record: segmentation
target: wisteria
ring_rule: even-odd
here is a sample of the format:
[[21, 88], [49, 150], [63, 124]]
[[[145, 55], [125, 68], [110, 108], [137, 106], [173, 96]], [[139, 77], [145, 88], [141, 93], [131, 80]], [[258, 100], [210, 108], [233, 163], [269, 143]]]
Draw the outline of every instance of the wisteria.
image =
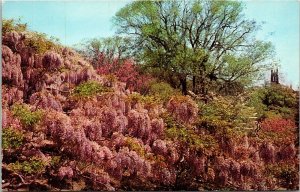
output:
[[178, 119], [186, 123], [190, 123], [194, 122], [198, 112], [198, 108], [196, 104], [191, 98], [183, 96], [176, 96], [172, 98], [171, 98], [167, 105], [167, 109]]
[[[109, 76], [103, 76], [107, 71], [109, 66], [101, 68], [97, 71], [76, 52], [68, 48], [61, 48], [61, 52], [53, 51], [48, 51], [42, 54], [30, 53], [30, 49], [23, 42], [27, 37], [14, 31], [6, 35], [2, 47], [2, 75], [3, 79], [2, 92], [2, 125], [3, 129], [21, 130], [25, 132], [24, 146], [13, 150], [20, 158], [15, 155], [9, 150], [4, 151], [4, 161], [6, 165], [25, 161], [30, 150], [34, 157], [42, 159], [41, 164], [35, 166], [43, 167], [41, 177], [52, 177], [46, 182], [58, 188], [59, 184], [51, 182], [58, 179], [61, 183], [68, 185], [72, 182], [85, 183], [82, 189], [103, 190], [153, 190], [180, 189], [184, 187], [193, 190], [197, 190], [208, 184], [214, 186], [218, 189], [257, 190], [275, 190], [275, 184], [267, 177], [270, 165], [275, 165], [287, 161], [294, 162], [298, 152], [292, 137], [281, 146], [269, 139], [262, 139], [259, 134], [280, 133], [294, 128], [294, 123], [288, 120], [278, 119], [280, 126], [268, 119], [262, 123], [262, 131], [255, 136], [244, 132], [234, 138], [231, 136], [233, 127], [230, 122], [205, 125], [199, 123], [204, 113], [195, 101], [190, 96], [174, 95], [165, 103], [158, 101], [147, 103], [147, 97], [131, 91], [138, 89], [140, 81], [135, 84], [135, 77], [137, 73], [131, 61], [126, 61], [124, 65], [127, 69], [132, 69], [134, 73], [124, 76], [125, 71], [120, 69], [115, 72], [118, 77], [114, 82]], [[82, 90], [88, 97], [75, 97], [74, 90], [81, 84], [90, 81], [96, 82], [102, 89], [94, 94], [90, 94], [88, 89]], [[13, 107], [15, 103], [24, 104], [30, 109], [28, 114], [13, 113]], [[22, 118], [30, 123], [27, 127], [21, 123]], [[35, 119], [33, 114], [38, 111], [41, 117]], [[21, 56], [15, 49], [24, 49]], [[217, 131], [210, 128], [217, 125]], [[295, 165], [286, 169], [295, 169]], [[24, 174], [29, 179], [31, 174]]]

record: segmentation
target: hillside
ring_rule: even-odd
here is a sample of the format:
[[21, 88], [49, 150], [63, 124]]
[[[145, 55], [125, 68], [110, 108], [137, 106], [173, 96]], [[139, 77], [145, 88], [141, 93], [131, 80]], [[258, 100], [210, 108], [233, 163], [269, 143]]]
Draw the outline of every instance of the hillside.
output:
[[[296, 146], [297, 136], [295, 121], [297, 106], [296, 93], [283, 86], [273, 86], [248, 90], [238, 96], [226, 96], [214, 95], [207, 103], [196, 97], [184, 96], [172, 89], [161, 88], [159, 93], [143, 95], [127, 89], [126, 83], [120, 81], [113, 75], [101, 75], [76, 51], [58, 44], [39, 33], [13, 26], [5, 29], [2, 38], [2, 138], [3, 158], [2, 171], [3, 189], [26, 190], [183, 190], [254, 190], [299, 189], [298, 161], [297, 157], [298, 151]], [[270, 93], [268, 105], [261, 101]], [[257, 126], [255, 122], [260, 117], [262, 126]], [[162, 90], [168, 90], [162, 97]], [[274, 118], [279, 121], [274, 124]]]

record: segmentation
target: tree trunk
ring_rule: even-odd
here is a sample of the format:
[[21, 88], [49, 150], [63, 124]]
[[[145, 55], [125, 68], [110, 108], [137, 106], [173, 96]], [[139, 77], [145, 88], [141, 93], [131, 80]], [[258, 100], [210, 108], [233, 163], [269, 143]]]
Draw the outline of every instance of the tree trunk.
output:
[[192, 90], [195, 94], [196, 92], [196, 76], [193, 76], [192, 85]]
[[187, 84], [186, 77], [182, 78], [181, 77], [180, 81], [182, 88], [182, 93], [183, 95], [187, 95]]

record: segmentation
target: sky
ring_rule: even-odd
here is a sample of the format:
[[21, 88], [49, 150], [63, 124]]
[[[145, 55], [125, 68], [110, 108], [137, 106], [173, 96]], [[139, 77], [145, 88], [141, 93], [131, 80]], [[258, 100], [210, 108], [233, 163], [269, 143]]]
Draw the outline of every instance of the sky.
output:
[[[28, 23], [29, 29], [40, 32], [44, 32], [50, 36], [58, 37], [63, 45], [71, 46], [80, 43], [83, 39], [87, 39], [97, 37], [108, 37], [114, 35], [115, 29], [112, 23], [112, 18], [118, 10], [130, 2], [130, 0], [90, 1], [13, 1], [5, 0], [2, 6], [2, 17], [6, 19], [15, 18], [21, 18], [22, 22]], [[271, 41], [275, 47], [276, 55], [274, 59], [279, 61], [281, 77], [281, 82], [288, 85], [292, 84], [295, 89], [299, 86], [299, 27], [299, 13], [300, 1], [292, 0], [271, 1], [259, 0], [244, 1], [245, 5], [244, 13], [247, 18], [256, 20], [259, 23], [264, 22], [261, 29], [257, 34], [257, 39]]]

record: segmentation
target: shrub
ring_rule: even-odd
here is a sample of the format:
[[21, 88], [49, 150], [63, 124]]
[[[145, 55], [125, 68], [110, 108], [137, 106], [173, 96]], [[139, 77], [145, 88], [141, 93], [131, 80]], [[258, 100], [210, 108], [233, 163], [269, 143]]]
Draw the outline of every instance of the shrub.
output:
[[61, 156], [52, 156], [51, 158], [50, 165], [54, 167], [57, 167], [61, 159]]
[[20, 19], [16, 20], [12, 19], [2, 19], [2, 34], [3, 34], [14, 31], [18, 32], [22, 32], [26, 30], [27, 28], [27, 24], [24, 24], [20, 23]]
[[130, 94], [127, 98], [127, 101], [133, 104], [140, 103], [144, 104], [145, 106], [149, 106], [159, 104], [160, 100], [156, 98], [153, 96], [145, 96], [141, 95], [138, 93], [132, 93], [134, 94]]
[[219, 101], [213, 100], [215, 101], [210, 102], [206, 104], [202, 103], [198, 103], [200, 110], [201, 108], [200, 117], [198, 123], [200, 127], [204, 127], [211, 132], [215, 132], [221, 129], [225, 129], [229, 127], [232, 127], [231, 115], [231, 111], [229, 109], [229, 105], [226, 103], [221, 104]]
[[128, 137], [127, 137], [125, 141], [125, 146], [127, 146], [130, 150], [134, 151], [140, 156], [144, 156], [145, 154], [145, 152], [143, 148], [140, 143], [137, 142], [134, 138]]
[[3, 149], [15, 149], [19, 147], [23, 144], [24, 140], [24, 136], [22, 132], [18, 130], [8, 127], [3, 129], [2, 138], [2, 145]]
[[271, 142], [283, 144], [287, 144], [287, 145], [292, 143], [295, 141], [296, 133], [296, 126], [294, 122], [295, 121], [278, 118], [266, 118], [261, 124], [261, 130], [259, 133], [259, 138], [263, 140], [268, 140]]
[[285, 163], [270, 164], [266, 166], [265, 171], [266, 175], [273, 177], [271, 176], [273, 176], [279, 180], [278, 184], [279, 183], [282, 187], [289, 189], [299, 189], [299, 179], [298, 168], [297, 168], [293, 165], [289, 163], [283, 162]]
[[296, 126], [294, 122], [292, 120], [279, 118], [267, 118], [269, 119], [265, 119], [261, 124], [262, 130], [266, 131], [277, 132], [283, 132], [288, 131], [295, 128]]
[[271, 84], [273, 85], [266, 86], [256, 89], [251, 92], [249, 102], [248, 100], [248, 105], [254, 107], [256, 110], [258, 114], [258, 118], [266, 118], [275, 117], [273, 116], [281, 117], [289, 119], [293, 119], [295, 114], [298, 109], [295, 107], [297, 103], [296, 93], [291, 89], [282, 85]]
[[87, 81], [82, 83], [76, 87], [75, 88], [73, 93], [73, 97], [74, 96], [78, 98], [87, 97], [91, 97], [101, 93], [109, 91], [109, 89], [105, 87], [102, 86], [102, 85], [95, 81]]
[[14, 171], [19, 172], [21, 172], [27, 174], [35, 174], [43, 172], [45, 169], [45, 163], [41, 160], [36, 158], [32, 158], [28, 161], [24, 161], [22, 162], [16, 161], [18, 162], [8, 164], [8, 167]]
[[165, 102], [165, 101], [169, 100], [172, 96], [177, 95], [181, 94], [180, 93], [172, 88], [169, 84], [164, 82], [159, 82], [161, 83], [155, 83], [151, 84], [149, 92], [149, 94], [154, 96]]
[[107, 85], [111, 87], [114, 83], [118, 82], [117, 81], [117, 77], [113, 74], [106, 74], [108, 75], [103, 75], [103, 78], [107, 80], [109, 85]]
[[198, 107], [196, 103], [189, 97], [185, 96], [173, 96], [169, 101], [167, 104], [167, 110], [177, 119], [178, 119], [184, 123], [192, 123], [196, 120], [198, 113]]
[[24, 41], [25, 45], [32, 48], [33, 49], [35, 53], [42, 54], [49, 50], [53, 49], [57, 51], [58, 51], [60, 47], [59, 43], [59, 39], [56, 38], [51, 36], [49, 39], [45, 33], [34, 32], [32, 31], [27, 31], [27, 23], [23, 24], [20, 19], [16, 20], [12, 19], [5, 20], [7, 19], [3, 19], [2, 22], [3, 22], [2, 27], [2, 32], [3, 34], [8, 33], [14, 31], [18, 32], [17, 33], [26, 31], [26, 37]]
[[44, 33], [34, 32], [30, 32], [28, 36], [26, 37], [25, 41], [25, 45], [32, 48], [33, 49], [35, 53], [42, 54], [50, 50], [55, 50], [57, 53], [59, 50], [59, 41], [57, 38], [53, 37], [48, 38], [46, 34]]
[[152, 79], [150, 76], [140, 73], [140, 71], [139, 67], [135, 64], [133, 60], [128, 59], [121, 61], [116, 58], [115, 58], [111, 61], [104, 61], [105, 56], [103, 56], [98, 59], [101, 64], [101, 66], [97, 68], [97, 72], [102, 75], [107, 75], [112, 74], [116, 76], [119, 81], [126, 83], [126, 88], [127, 88], [133, 91], [138, 91], [142, 93], [143, 93], [147, 92], [148, 86]]
[[254, 128], [255, 125], [253, 121], [256, 117], [257, 113], [255, 113], [255, 108], [253, 107], [246, 106], [243, 101], [238, 98], [226, 96], [227, 97], [218, 97], [211, 102], [207, 103], [198, 102], [198, 105], [201, 110], [199, 118], [199, 122], [200, 127], [204, 127], [208, 129], [208, 130], [212, 132], [221, 131], [225, 131], [229, 129], [233, 129], [231, 131], [243, 133], [250, 131], [246, 128]]
[[39, 110], [32, 112], [27, 105], [23, 104], [14, 104], [12, 107], [12, 113], [15, 117], [19, 118], [23, 126], [27, 127], [31, 127], [33, 126], [41, 120], [42, 116], [42, 111]]
[[200, 135], [193, 130], [188, 128], [184, 126], [179, 123], [177, 123], [171, 115], [167, 113], [166, 113], [161, 117], [163, 118], [165, 123], [166, 123], [165, 136], [170, 139], [174, 141], [179, 141], [186, 144], [190, 147], [196, 149], [204, 149], [204, 148], [208, 149], [216, 147], [216, 142], [214, 138], [212, 136], [208, 135]]

